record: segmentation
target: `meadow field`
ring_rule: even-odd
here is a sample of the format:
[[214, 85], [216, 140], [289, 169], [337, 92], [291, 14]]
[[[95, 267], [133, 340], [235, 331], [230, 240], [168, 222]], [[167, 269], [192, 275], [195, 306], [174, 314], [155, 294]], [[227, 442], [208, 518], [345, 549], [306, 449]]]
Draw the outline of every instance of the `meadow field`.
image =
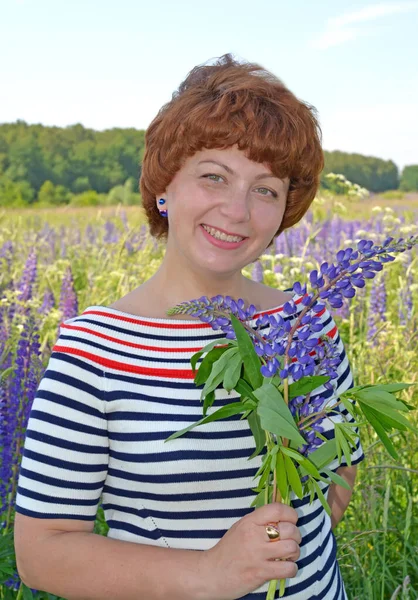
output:
[[[21, 586], [17, 575], [12, 548], [14, 505], [18, 471], [26, 424], [32, 400], [58, 334], [59, 323], [93, 305], [108, 306], [150, 277], [158, 269], [165, 247], [150, 237], [141, 209], [133, 206], [78, 208], [68, 206], [58, 209], [0, 210], [0, 600], [36, 598], [52, 600], [57, 597]], [[418, 500], [418, 437], [397, 431], [390, 436], [399, 454], [397, 461], [390, 457], [374, 433], [363, 429], [362, 442], [366, 458], [360, 464], [352, 500], [342, 521], [335, 530], [340, 564], [349, 600], [414, 600], [418, 598], [418, 521], [414, 513]], [[338, 325], [353, 371], [355, 384], [399, 382], [418, 383], [418, 253], [416, 249], [399, 254], [341, 309], [330, 309]], [[295, 280], [304, 281], [307, 273], [325, 261], [334, 262], [337, 250], [355, 245], [362, 237], [381, 244], [388, 235], [398, 239], [418, 234], [418, 198], [389, 202], [377, 197], [360, 201], [339, 197], [316, 198], [309, 211], [297, 226], [284, 232], [259, 260], [245, 269], [246, 276], [283, 290], [290, 288]], [[418, 389], [417, 385], [406, 389], [399, 397], [418, 408]], [[105, 535], [107, 528], [100, 510], [94, 530]], [[418, 426], [417, 412], [411, 412], [411, 420]]]

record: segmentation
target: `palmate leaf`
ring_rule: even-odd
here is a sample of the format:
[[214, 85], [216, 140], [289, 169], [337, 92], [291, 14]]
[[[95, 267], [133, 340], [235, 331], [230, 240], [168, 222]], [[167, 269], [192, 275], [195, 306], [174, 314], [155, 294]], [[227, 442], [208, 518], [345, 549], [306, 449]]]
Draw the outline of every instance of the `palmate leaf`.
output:
[[301, 445], [306, 442], [299, 432], [288, 407], [279, 391], [272, 384], [265, 384], [253, 392], [256, 397], [259, 401], [257, 408], [257, 413], [260, 417], [261, 427], [265, 430], [275, 434], [277, 436], [292, 440]]
[[297, 396], [306, 395], [330, 380], [330, 376], [307, 376], [289, 385], [289, 400]]
[[251, 387], [247, 381], [246, 381], [241, 377], [236, 384], [234, 389], [242, 396], [240, 397], [245, 397], [251, 399], [255, 404], [256, 405], [258, 401], [256, 397], [254, 396], [252, 387]]
[[262, 375], [260, 370], [261, 366], [260, 359], [255, 351], [255, 349], [247, 331], [240, 321], [231, 313], [231, 321], [236, 337], [239, 349], [244, 365], [245, 371], [248, 377], [249, 382], [252, 386], [254, 390], [262, 385]]
[[408, 412], [408, 410], [403, 403], [399, 401], [394, 395], [386, 391], [382, 390], [376, 390], [373, 388], [369, 388], [368, 390], [364, 390], [355, 394], [358, 399], [368, 403], [372, 406], [380, 407], [385, 406], [385, 407], [404, 412]]
[[363, 406], [362, 409], [364, 414], [366, 418], [372, 426], [388, 452], [394, 459], [398, 459], [398, 455], [391, 441], [387, 435], [385, 430], [378, 418], [373, 410], [366, 406]]
[[212, 369], [213, 364], [217, 361], [228, 348], [225, 347], [221, 348], [215, 348], [210, 351], [204, 358], [200, 364], [199, 368], [195, 377], [194, 381], [197, 386], [204, 384], [207, 380], [209, 376]]
[[234, 389], [240, 378], [242, 367], [242, 357], [238, 351], [229, 361], [226, 370], [224, 374], [223, 383], [223, 388], [229, 392]]
[[[395, 399], [391, 402], [370, 396], [372, 394], [361, 393], [361, 396], [357, 394], [357, 400], [364, 413], [364, 405], [366, 405], [380, 415], [382, 414], [397, 424], [393, 426], [402, 429], [409, 429], [418, 435], [418, 429], [407, 420], [403, 414], [399, 414], [399, 410], [403, 412], [409, 410], [403, 404]], [[400, 404], [403, 408], [398, 408]]]
[[331, 516], [331, 509], [319, 485], [317, 481], [316, 480], [311, 478], [312, 485], [322, 505], [329, 516]]
[[222, 407], [210, 415], [207, 416], [179, 431], [174, 433], [170, 436], [164, 440], [164, 443], [170, 440], [178, 438], [199, 425], [200, 425], [214, 421], [224, 419], [244, 411], [245, 407], [244, 403], [239, 402], [226, 405]]
[[351, 451], [346, 438], [344, 434], [344, 429], [341, 428], [339, 423], [335, 423], [335, 437], [339, 461], [341, 462], [341, 450], [343, 454], [348, 465], [351, 466]]
[[284, 461], [284, 456], [282, 452], [277, 454], [276, 469], [276, 477], [277, 485], [281, 495], [282, 500], [285, 501], [288, 497], [288, 479]]
[[291, 458], [284, 453], [284, 464], [286, 471], [288, 480], [292, 489], [298, 498], [301, 499], [303, 498], [303, 490], [302, 485], [299, 474]]
[[247, 459], [249, 460], [260, 454], [266, 443], [266, 437], [265, 430], [262, 428], [260, 420], [256, 410], [253, 410], [248, 416], [248, 422], [254, 437], [256, 445], [256, 448], [252, 455]]
[[323, 472], [332, 480], [332, 482], [350, 491], [352, 489], [346, 480], [342, 477], [330, 469], [326, 468], [322, 468]]
[[197, 361], [203, 354], [208, 353], [216, 346], [227, 344], [225, 345], [231, 345], [232, 341], [226, 338], [218, 339], [213, 341], [208, 344], [198, 352], [192, 355], [191, 360], [191, 365], [194, 372], [196, 365]]
[[225, 370], [227, 367], [228, 362], [239, 350], [235, 347], [230, 348], [223, 353], [217, 361], [213, 363], [211, 371], [209, 376], [207, 380], [201, 393], [201, 399], [204, 399], [205, 395], [214, 390], [218, 387], [223, 380]]
[[286, 455], [295, 460], [305, 472], [309, 474], [318, 479], [321, 479], [321, 475], [315, 465], [310, 459], [310, 457], [305, 457], [297, 451], [291, 448], [283, 446], [281, 448], [281, 452]]
[[336, 443], [334, 438], [330, 439], [325, 442], [311, 453], [309, 454], [309, 458], [312, 463], [316, 466], [319, 471], [321, 471], [337, 457], [337, 450]]

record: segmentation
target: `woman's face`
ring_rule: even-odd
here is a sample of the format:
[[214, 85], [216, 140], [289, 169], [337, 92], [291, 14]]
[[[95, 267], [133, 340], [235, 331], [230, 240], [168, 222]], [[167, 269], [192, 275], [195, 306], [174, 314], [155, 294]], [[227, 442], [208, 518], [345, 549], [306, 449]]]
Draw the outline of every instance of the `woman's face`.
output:
[[[227, 149], [203, 149], [187, 159], [182, 168], [178, 171], [163, 196], [166, 200], [169, 229], [166, 254], [185, 260], [199, 272], [206, 271], [208, 275], [231, 276], [258, 258], [266, 249], [280, 225], [285, 211], [289, 179], [282, 180], [272, 175], [268, 167], [250, 160], [234, 145]], [[213, 238], [216, 229], [245, 239], [234, 243]], [[204, 229], [212, 228], [209, 232]]]

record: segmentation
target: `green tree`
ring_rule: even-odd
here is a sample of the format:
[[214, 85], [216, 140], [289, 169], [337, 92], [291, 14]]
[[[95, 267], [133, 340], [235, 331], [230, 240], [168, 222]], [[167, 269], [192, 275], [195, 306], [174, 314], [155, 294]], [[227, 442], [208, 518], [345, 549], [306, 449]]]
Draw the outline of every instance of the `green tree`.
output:
[[7, 177], [0, 177], [0, 206], [7, 207], [25, 207], [32, 203], [34, 196], [34, 191], [28, 182], [24, 181], [13, 181]]
[[47, 205], [64, 205], [69, 203], [71, 198], [70, 192], [64, 186], [60, 185], [55, 186], [51, 181], [47, 180], [42, 185], [38, 193], [38, 202]]
[[404, 167], [401, 178], [400, 186], [400, 190], [408, 192], [409, 191], [418, 191], [418, 165], [409, 165]]

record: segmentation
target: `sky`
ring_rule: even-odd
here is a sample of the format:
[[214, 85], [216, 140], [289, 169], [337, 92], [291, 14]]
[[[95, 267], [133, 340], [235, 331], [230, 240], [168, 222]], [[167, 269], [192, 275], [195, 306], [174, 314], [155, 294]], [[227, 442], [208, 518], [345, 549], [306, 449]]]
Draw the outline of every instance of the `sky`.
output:
[[382, 2], [327, 0], [213, 0], [204, 3], [192, 0], [0, 0], [0, 86], [0, 124], [19, 120], [47, 125], [67, 126], [77, 123], [100, 130], [116, 127], [146, 128], [194, 66], [211, 61], [228, 52], [241, 61], [257, 62], [281, 79], [296, 96], [317, 108], [323, 136], [323, 149], [358, 153], [393, 160], [401, 170], [407, 164], [418, 164], [418, 1]]

